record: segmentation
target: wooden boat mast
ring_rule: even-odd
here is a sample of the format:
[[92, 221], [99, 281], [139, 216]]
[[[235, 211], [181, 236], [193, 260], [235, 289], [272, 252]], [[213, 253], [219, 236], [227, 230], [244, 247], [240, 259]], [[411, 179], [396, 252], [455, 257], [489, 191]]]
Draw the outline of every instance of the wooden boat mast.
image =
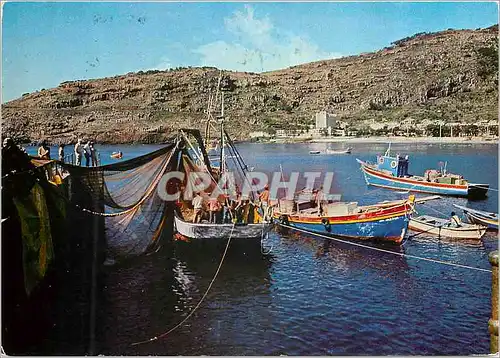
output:
[[218, 101], [218, 96], [220, 88], [220, 86], [222, 78], [222, 70], [220, 70], [216, 89], [215, 98], [214, 100], [210, 94], [209, 98], [207, 118], [206, 126], [205, 131], [205, 143], [208, 145], [210, 138], [210, 128], [211, 120], [213, 119], [212, 112], [212, 108], [214, 103], [216, 107], [217, 105]]
[[222, 92], [221, 95], [221, 112], [220, 125], [221, 123], [220, 129], [221, 127], [220, 136], [220, 176], [225, 170], [225, 160], [224, 139], [224, 92]]

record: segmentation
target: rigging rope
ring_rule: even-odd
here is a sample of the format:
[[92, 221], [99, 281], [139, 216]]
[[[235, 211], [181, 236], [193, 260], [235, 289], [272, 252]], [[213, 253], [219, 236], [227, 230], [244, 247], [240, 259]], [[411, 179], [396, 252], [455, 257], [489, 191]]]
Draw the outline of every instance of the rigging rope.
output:
[[200, 306], [208, 294], [219, 273], [228, 250], [232, 237], [233, 232], [236, 225], [234, 222], [227, 242], [227, 243], [220, 262], [218, 267], [210, 283], [205, 292], [197, 304], [185, 318], [175, 326], [167, 331], [159, 335], [146, 340], [136, 342], [131, 344], [132, 347], [138, 345], [152, 342], [157, 340], [166, 336], [178, 328], [188, 320]]
[[281, 223], [277, 223], [278, 225], [295, 230], [308, 234], [313, 235], [331, 240], [340, 242], [377, 251], [410, 258], [442, 264], [457, 267], [491, 273], [491, 270], [474, 267], [441, 260], [420, 257], [403, 253], [399, 253], [388, 250], [370, 246], [344, 240], [336, 238], [305, 230], [295, 227], [287, 225]]
[[59, 195], [66, 199], [66, 201], [72, 204], [79, 209], [84, 212], [94, 215], [106, 217], [114, 217], [124, 215], [130, 212], [135, 210], [145, 202], [153, 193], [162, 177], [164, 172], [170, 163], [171, 159], [177, 148], [179, 144], [179, 141], [170, 154], [168, 158], [162, 168], [157, 176], [153, 181], [141, 199], [133, 206], [123, 211], [118, 212], [114, 213], [105, 213], [97, 212], [81, 207], [77, 204], [73, 204], [69, 199], [62, 195]]

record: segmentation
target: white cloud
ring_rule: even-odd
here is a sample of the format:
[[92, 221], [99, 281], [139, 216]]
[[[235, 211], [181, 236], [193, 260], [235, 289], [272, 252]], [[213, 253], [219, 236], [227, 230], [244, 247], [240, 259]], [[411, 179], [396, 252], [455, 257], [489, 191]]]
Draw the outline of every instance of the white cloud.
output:
[[299, 64], [320, 60], [340, 57], [340, 53], [330, 53], [323, 51], [315, 44], [303, 37], [291, 34], [281, 35], [280, 30], [276, 28], [268, 17], [260, 18], [255, 17], [253, 8], [247, 5], [244, 11], [236, 11], [231, 17], [224, 20], [226, 30], [238, 40], [230, 43], [220, 40], [200, 46], [194, 52], [201, 55], [201, 65], [208, 66], [213, 66], [225, 69], [256, 72], [275, 70]]

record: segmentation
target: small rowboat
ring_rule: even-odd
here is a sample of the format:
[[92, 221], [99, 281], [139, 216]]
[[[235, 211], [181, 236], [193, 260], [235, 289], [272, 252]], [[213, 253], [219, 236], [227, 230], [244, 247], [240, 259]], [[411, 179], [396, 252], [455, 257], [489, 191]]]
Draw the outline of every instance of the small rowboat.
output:
[[321, 154], [321, 151], [315, 150], [312, 150], [308, 152], [310, 153], [308, 154], [315, 155]]
[[116, 159], [121, 159], [123, 156], [122, 152], [113, 152], [110, 156], [111, 158]]
[[352, 149], [350, 147], [344, 150], [336, 150], [326, 149], [326, 154], [350, 154]]
[[498, 230], [499, 222], [498, 214], [473, 209], [454, 204], [455, 207], [462, 209], [467, 216], [470, 222], [481, 225], [487, 226], [489, 229]]
[[459, 227], [454, 227], [450, 225], [450, 221], [446, 219], [443, 219], [426, 215], [416, 217], [412, 217], [409, 224], [409, 229], [419, 232], [443, 237], [466, 239], [480, 239], [486, 232], [486, 226], [465, 223], [461, 223]]

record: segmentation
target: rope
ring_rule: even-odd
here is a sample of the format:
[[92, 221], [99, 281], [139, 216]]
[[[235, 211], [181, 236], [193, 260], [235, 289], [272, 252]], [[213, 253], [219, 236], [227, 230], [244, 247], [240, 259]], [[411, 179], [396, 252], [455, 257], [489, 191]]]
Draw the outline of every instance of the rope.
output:
[[392, 251], [370, 246], [331, 237], [317, 233], [305, 230], [295, 227], [278, 223], [278, 225], [295, 230], [308, 234], [313, 235], [331, 240], [340, 242], [381, 252], [397, 255], [402, 257], [406, 257], [421, 260], [452, 266], [485, 272], [491, 272], [491, 270], [484, 269], [445, 261], [435, 259], [425, 258], [417, 256], [401, 253], [394, 252]]
[[[490, 188], [489, 189], [490, 190], [492, 190], [498, 192], [500, 191], [498, 189]], [[481, 185], [471, 185], [474, 187], [481, 187]]]
[[[269, 223], [269, 221], [265, 222], [263, 221], [268, 217], [268, 213], [265, 212], [269, 209], [268, 208], [264, 209], [261, 205], [261, 207], [263, 211], [262, 223], [261, 238], [260, 242], [261, 246], [261, 254], [267, 255], [270, 254], [274, 247], [274, 245], [272, 246], [271, 247], [267, 252], [263, 250], [264, 232], [265, 224], [268, 223]], [[266, 238], [268, 238], [268, 231], [266, 234]]]
[[138, 345], [152, 342], [157, 340], [166, 336], [178, 328], [188, 320], [200, 306], [203, 301], [208, 294], [219, 273], [221, 268], [230, 244], [232, 236], [236, 223], [233, 224], [226, 246], [220, 262], [218, 267], [207, 289], [197, 304], [185, 318], [175, 326], [167, 331], [159, 335], [146, 340], [136, 342], [131, 344], [132, 347]]

